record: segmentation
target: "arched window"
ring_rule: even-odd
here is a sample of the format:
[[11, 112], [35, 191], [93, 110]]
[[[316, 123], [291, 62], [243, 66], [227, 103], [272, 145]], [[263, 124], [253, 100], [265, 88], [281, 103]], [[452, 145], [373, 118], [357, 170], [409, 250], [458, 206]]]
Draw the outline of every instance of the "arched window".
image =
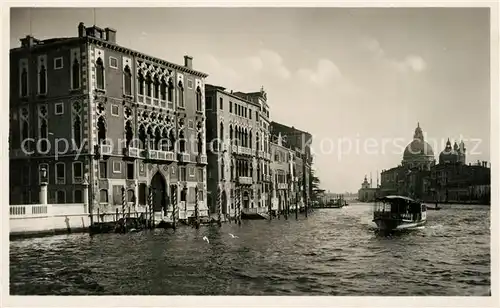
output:
[[169, 136], [168, 151], [174, 152], [175, 150], [175, 144], [176, 140], [174, 132], [174, 128], [170, 129]]
[[96, 62], [96, 87], [99, 89], [104, 90], [105, 83], [104, 76], [104, 65], [102, 59], [99, 57]]
[[76, 190], [74, 190], [73, 202], [76, 203], [82, 203], [83, 201], [83, 195], [82, 190], [78, 189]]
[[172, 102], [174, 101], [173, 94], [174, 88], [171, 78], [168, 83], [168, 98], [167, 96], [168, 101]]
[[80, 66], [75, 54], [75, 58], [74, 61], [72, 65], [72, 89], [78, 89], [80, 86]]
[[200, 133], [198, 133], [197, 140], [197, 146], [198, 154], [202, 154], [203, 152], [203, 145], [202, 134]]
[[152, 128], [150, 125], [147, 130], [147, 134], [148, 142], [149, 143], [148, 146], [149, 149], [155, 149], [154, 145], [155, 139], [154, 133]]
[[48, 131], [47, 122], [44, 118], [41, 122], [40, 130], [41, 146], [41, 152], [44, 153], [47, 151], [48, 145], [48, 140], [46, 139], [48, 135]]
[[186, 149], [186, 144], [185, 136], [183, 131], [182, 130], [179, 134], [179, 150], [181, 153], [185, 153]]
[[151, 97], [152, 93], [151, 94], [152, 88], [152, 80], [150, 74], [148, 73], [146, 77], [145, 84], [146, 91], [146, 96], [147, 96]]
[[252, 142], [253, 144], [252, 137], [252, 133], [250, 130], [249, 135], [248, 146], [251, 150], [252, 146]]
[[139, 72], [138, 77], [138, 94], [140, 95], [144, 95], [144, 92], [145, 80], [143, 75], [142, 72]]
[[234, 127], [230, 126], [230, 143], [233, 144], [233, 128]]
[[124, 94], [127, 95], [131, 95], [132, 93], [132, 74], [129, 66], [127, 65], [124, 70], [123, 76], [124, 80]]
[[103, 116], [99, 117], [97, 124], [98, 134], [98, 143], [99, 145], [103, 144], [104, 141], [105, 143], [106, 137], [106, 126], [104, 118], [102, 117]]
[[180, 107], [184, 107], [184, 90], [183, 85], [181, 81], [179, 81], [178, 86], [178, 106]]
[[196, 103], [197, 109], [195, 110], [199, 111], [202, 111], [202, 95], [200, 87], [197, 87], [196, 94]]
[[79, 149], [81, 145], [81, 131], [82, 133], [81, 126], [81, 120], [79, 115], [76, 115], [74, 119], [73, 128], [73, 136], [76, 147]]
[[157, 99], [159, 98], [160, 84], [160, 82], [157, 76], [155, 76], [154, 79], [153, 86], [154, 88], [153, 97]]
[[142, 124], [139, 129], [139, 148], [141, 149], [145, 149], [147, 140], [146, 135], [146, 131], [144, 126]]
[[28, 96], [28, 76], [27, 72], [26, 67], [23, 67], [21, 75], [21, 96], [23, 97]]
[[129, 119], [126, 123], [125, 128], [126, 146], [127, 147], [131, 146], [131, 143], [133, 138], [133, 134], [132, 125], [130, 120]]
[[167, 84], [165, 80], [162, 80], [161, 85], [161, 95], [160, 99], [163, 100], [167, 100]]
[[155, 149], [157, 150], [161, 150], [161, 144], [160, 144], [162, 137], [162, 133], [160, 128], [158, 127], [156, 128], [155, 137]]
[[56, 202], [57, 204], [61, 204], [66, 203], [66, 195], [65, 191], [59, 190], [56, 193]]
[[42, 64], [40, 68], [39, 75], [39, 93], [42, 94], [46, 94], [47, 86], [46, 73], [46, 69], [44, 64]]

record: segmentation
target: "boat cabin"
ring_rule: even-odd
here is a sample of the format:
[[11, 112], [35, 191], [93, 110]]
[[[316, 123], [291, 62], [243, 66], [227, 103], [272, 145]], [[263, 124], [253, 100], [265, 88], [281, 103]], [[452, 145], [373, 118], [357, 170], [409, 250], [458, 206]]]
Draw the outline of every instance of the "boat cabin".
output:
[[410, 198], [401, 196], [388, 196], [381, 198], [379, 198], [375, 204], [374, 213], [374, 218], [387, 218], [399, 220], [417, 221], [421, 220], [426, 219], [426, 205], [418, 202]]

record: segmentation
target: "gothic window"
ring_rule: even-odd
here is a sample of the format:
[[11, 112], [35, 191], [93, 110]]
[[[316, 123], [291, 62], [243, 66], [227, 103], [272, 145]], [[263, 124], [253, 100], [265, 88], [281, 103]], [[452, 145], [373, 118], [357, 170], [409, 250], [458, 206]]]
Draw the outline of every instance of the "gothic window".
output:
[[48, 130], [47, 121], [44, 119], [41, 120], [40, 131], [41, 145], [41, 149], [40, 149], [42, 153], [46, 153], [47, 152], [48, 144], [48, 140], [46, 139], [48, 135]]
[[154, 98], [159, 98], [160, 83], [157, 77], [155, 76], [153, 85], [154, 87], [154, 94], [153, 92]]
[[202, 111], [202, 95], [200, 87], [197, 87], [196, 94], [196, 99], [197, 109], [195, 110], [199, 111]]
[[252, 133], [250, 130], [249, 134], [249, 138], [248, 147], [251, 148], [252, 148]]
[[126, 122], [125, 128], [126, 146], [127, 147], [131, 146], [131, 144], [133, 137], [133, 133], [131, 121], [130, 120]]
[[155, 137], [155, 149], [160, 150], [161, 150], [161, 145], [160, 143], [162, 139], [162, 136], [161, 131], [159, 127], [156, 128]]
[[105, 142], [106, 138], [106, 126], [104, 118], [102, 117], [103, 116], [99, 117], [97, 124], [98, 136], [98, 144], [101, 145]]
[[80, 116], [76, 115], [74, 119], [73, 128], [73, 135], [75, 146], [79, 149], [81, 145], [81, 138], [82, 126]]
[[46, 70], [45, 65], [45, 64], [42, 63], [40, 67], [39, 76], [39, 94], [46, 94], [47, 90]]
[[151, 94], [152, 88], [151, 90], [152, 80], [150, 74], [148, 73], [146, 77], [145, 83], [146, 91], [146, 96], [147, 96], [151, 97], [152, 93]]
[[28, 121], [23, 120], [22, 127], [22, 133], [21, 131], [22, 138], [21, 142], [22, 142], [28, 138], [29, 138], [29, 126]]
[[203, 152], [203, 144], [202, 135], [200, 132], [198, 135], [197, 142], [198, 140], [197, 145], [198, 154], [202, 154]]
[[144, 86], [145, 80], [143, 75], [142, 72], [139, 72], [138, 77], [138, 91], [139, 95], [144, 95]]
[[73, 63], [72, 66], [72, 89], [78, 89], [80, 86], [80, 65], [76, 57], [76, 53], [75, 55], [75, 58]]
[[24, 97], [28, 96], [28, 75], [26, 67], [24, 67], [22, 68], [21, 77], [21, 96]]
[[139, 148], [141, 149], [145, 149], [146, 143], [147, 142], [146, 133], [145, 127], [142, 124], [139, 129]]
[[161, 86], [161, 92], [160, 90], [161, 94], [160, 99], [163, 100], [167, 100], [167, 84], [164, 79], [163, 81], [162, 79]]
[[168, 101], [173, 102], [173, 92], [174, 88], [171, 78], [168, 83]]
[[230, 126], [230, 141], [232, 145], [233, 135], [233, 128], [234, 127]]
[[186, 151], [186, 143], [185, 136], [183, 131], [182, 130], [179, 134], [179, 150], [181, 153], [185, 153]]
[[220, 175], [221, 180], [224, 180], [225, 179], [225, 175], [224, 171], [225, 167], [224, 162], [225, 161], [221, 160], [221, 169], [220, 173], [221, 171], [221, 177]]
[[132, 74], [129, 66], [127, 65], [124, 70], [123, 77], [124, 75], [124, 94], [127, 95], [131, 95], [132, 93]]
[[105, 85], [104, 74], [104, 65], [102, 59], [99, 57], [96, 62], [96, 87], [99, 89], [104, 90]]
[[184, 107], [184, 90], [183, 85], [181, 81], [179, 81], [178, 86], [178, 106], [180, 107]]
[[169, 135], [168, 150], [169, 151], [173, 152], [175, 149], [175, 140], [174, 129], [170, 129]]
[[150, 149], [154, 149], [154, 141], [155, 141], [154, 137], [154, 133], [151, 127], [152, 126], [148, 127], [147, 132], [148, 144], [149, 142], [148, 147]]

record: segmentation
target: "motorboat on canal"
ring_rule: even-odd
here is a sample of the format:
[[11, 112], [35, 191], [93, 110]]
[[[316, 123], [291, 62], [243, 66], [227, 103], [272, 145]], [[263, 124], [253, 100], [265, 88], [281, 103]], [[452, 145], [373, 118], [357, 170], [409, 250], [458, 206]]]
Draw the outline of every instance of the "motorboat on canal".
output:
[[373, 222], [375, 222], [379, 230], [386, 231], [413, 229], [425, 225], [427, 221], [426, 213], [427, 211], [426, 205], [416, 201], [408, 197], [395, 195], [384, 196], [376, 200], [373, 215]]

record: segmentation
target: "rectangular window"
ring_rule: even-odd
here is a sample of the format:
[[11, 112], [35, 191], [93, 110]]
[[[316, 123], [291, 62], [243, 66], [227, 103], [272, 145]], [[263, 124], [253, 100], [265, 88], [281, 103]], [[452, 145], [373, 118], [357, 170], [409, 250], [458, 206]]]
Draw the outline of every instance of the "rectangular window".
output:
[[103, 161], [99, 163], [99, 177], [102, 179], [106, 179], [107, 177], [107, 162], [105, 161]]
[[60, 115], [64, 114], [64, 104], [62, 103], [56, 103], [55, 106], [55, 115]]
[[229, 112], [232, 113], [233, 111], [233, 105], [231, 101], [229, 103]]
[[119, 106], [115, 104], [112, 104], [111, 107], [111, 114], [114, 116], [119, 116]]
[[132, 180], [135, 178], [134, 175], [134, 163], [127, 163], [127, 179]]
[[252, 109], [249, 109], [249, 118], [251, 121], [252, 117]]
[[73, 183], [78, 183], [82, 182], [83, 174], [83, 163], [81, 162], [74, 162], [72, 166], [73, 168]]
[[118, 67], [118, 62], [117, 58], [111, 57], [109, 59], [109, 66], [112, 68], [117, 69]]
[[58, 70], [63, 68], [63, 59], [62, 57], [58, 57], [54, 59], [54, 70]]
[[122, 165], [120, 161], [114, 161], [113, 164], [113, 173], [121, 173], [122, 171], [121, 169]]
[[192, 79], [188, 79], [187, 81], [188, 89], [192, 89], [193, 87], [193, 80]]
[[186, 181], [187, 176], [186, 171], [186, 167], [180, 167], [179, 174], [180, 172], [180, 180], [182, 181]]
[[197, 180], [199, 182], [203, 182], [203, 170], [202, 168], [198, 168], [197, 173], [198, 173]]
[[189, 177], [194, 177], [195, 175], [195, 168], [193, 167], [189, 167]]
[[65, 164], [61, 162], [62, 163], [56, 163], [55, 168], [56, 166], [56, 184], [65, 184]]
[[38, 68], [37, 72], [38, 87], [38, 94], [41, 95], [45, 95], [47, 92], [47, 56], [43, 55], [38, 57]]
[[223, 98], [220, 98], [219, 103], [219, 109], [222, 110], [223, 110]]
[[206, 110], [211, 110], [212, 108], [212, 97], [206, 97]]

